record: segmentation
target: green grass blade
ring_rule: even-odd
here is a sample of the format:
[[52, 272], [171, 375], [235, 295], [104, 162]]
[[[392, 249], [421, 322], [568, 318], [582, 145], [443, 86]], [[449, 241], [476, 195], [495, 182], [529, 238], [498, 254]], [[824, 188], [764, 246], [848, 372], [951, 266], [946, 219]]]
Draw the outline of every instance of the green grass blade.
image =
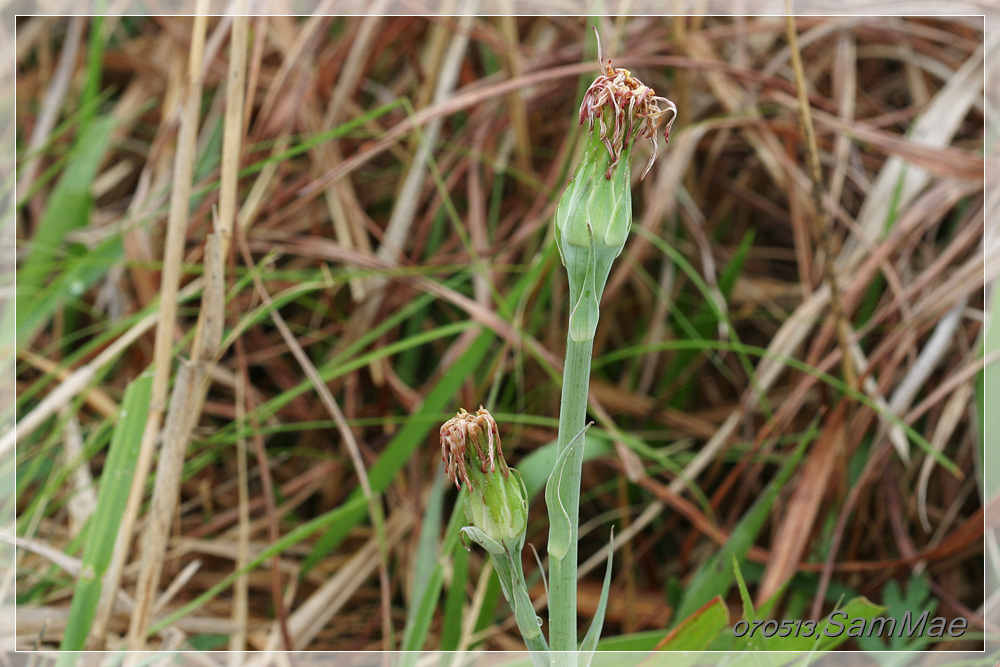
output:
[[101, 593], [102, 580], [110, 561], [130, 487], [147, 417], [152, 387], [152, 374], [146, 374], [129, 384], [124, 395], [117, 425], [113, 434], [101, 480], [96, 509], [93, 515], [89, 538], [84, 548], [81, 571], [72, 600], [66, 630], [60, 649], [64, 651], [82, 650], [94, 618]]
[[667, 636], [658, 650], [665, 651], [706, 651], [718, 637], [724, 633], [730, 631], [729, 613], [725, 603], [719, 596], [713, 598], [701, 608], [689, 616]]
[[[433, 535], [435, 547], [440, 544], [440, 552], [435, 548], [427, 577], [427, 583], [420, 592], [418, 604], [412, 606], [407, 622], [407, 635], [403, 643], [402, 651], [420, 651], [424, 646], [430, 626], [439, 603], [440, 593], [443, 587], [445, 571], [445, 557], [438, 554], [462, 553], [466, 564], [464, 569], [467, 570], [468, 554], [465, 548], [459, 545], [458, 537], [460, 529], [465, 522], [464, 511], [460, 503], [455, 503], [443, 540], [439, 538], [440, 531], [436, 531]], [[443, 503], [443, 490], [448, 487], [443, 482], [439, 484], [442, 492], [440, 499]], [[420, 654], [410, 653], [407, 657], [417, 658]], [[464, 583], [459, 591], [464, 599]], [[460, 578], [464, 581], [466, 576], [464, 572]], [[404, 660], [403, 665], [414, 664]], [[459, 624], [454, 630], [462, 630]], [[452, 590], [455, 586], [454, 573]], [[414, 600], [418, 599], [415, 593]]]
[[[741, 274], [753, 242], [754, 235], [752, 230], [747, 232], [733, 256], [720, 275], [718, 281], [718, 288], [724, 300], [729, 300], [737, 279]], [[713, 338], [717, 329], [719, 320], [707, 302], [703, 302], [691, 319], [691, 324], [701, 339]], [[697, 350], [684, 350], [676, 353], [660, 384], [660, 391], [664, 392], [670, 387], [698, 355]], [[690, 393], [690, 387], [686, 386], [677, 388], [673, 391], [669, 405], [679, 408], [684, 404]]]
[[[466, 596], [465, 588], [468, 580], [470, 553], [465, 547], [456, 542], [452, 550], [452, 580], [445, 599], [443, 610], [443, 620], [439, 648], [443, 652], [454, 651], [458, 648], [464, 622], [464, 604]], [[457, 504], [452, 518], [462, 517], [463, 513]], [[456, 526], [456, 533], [459, 526], [460, 522]]]
[[30, 252], [17, 276], [16, 319], [17, 340], [21, 344], [29, 338], [32, 331], [25, 329], [22, 325], [33, 311], [32, 304], [39, 296], [48, 277], [53, 270], [64, 238], [70, 231], [88, 225], [92, 204], [91, 187], [106, 151], [115, 119], [109, 116], [97, 120], [89, 124], [80, 135], [67, 162], [66, 170], [53, 190], [44, 213], [34, 234]]
[[90, 36], [88, 45], [86, 78], [81, 96], [81, 108], [86, 109], [81, 116], [81, 127], [89, 126], [96, 111], [95, 102], [99, 95], [102, 70], [102, 64], [105, 47], [104, 26], [104, 18], [102, 10], [106, 9], [107, 0], [100, 0], [97, 5], [95, 14], [91, 17], [90, 26]]
[[[758, 620], [758, 615], [755, 609], [742, 573], [735, 553], [732, 553], [731, 563], [743, 606], [744, 612], [744, 619], [748, 622]], [[751, 633], [754, 635], [749, 638], [746, 646], [746, 650], [755, 651], [767, 651], [771, 650], [766, 636], [762, 633]], [[758, 664], [765, 664], [759, 661]]]
[[57, 309], [81, 294], [104, 276], [111, 267], [121, 262], [124, 254], [121, 236], [116, 236], [107, 240], [92, 250], [81, 255], [70, 258], [64, 263], [65, 270], [48, 286], [43, 288], [40, 295], [25, 304], [25, 312], [19, 311], [18, 338], [26, 338], [52, 316]]
[[589, 667], [598, 643], [603, 626], [611, 580], [614, 548], [613, 541], [613, 530], [610, 539], [606, 572], [598, 605], [590, 626], [580, 646], [580, 662], [585, 667]]
[[[414, 585], [409, 604], [401, 651], [416, 651], [421, 649], [437, 600], [437, 592], [440, 588], [443, 570], [435, 567], [437, 558], [443, 512], [444, 488], [442, 467], [438, 467], [427, 506], [424, 513], [415, 559], [413, 579]], [[430, 609], [424, 608], [429, 600], [433, 603]]]

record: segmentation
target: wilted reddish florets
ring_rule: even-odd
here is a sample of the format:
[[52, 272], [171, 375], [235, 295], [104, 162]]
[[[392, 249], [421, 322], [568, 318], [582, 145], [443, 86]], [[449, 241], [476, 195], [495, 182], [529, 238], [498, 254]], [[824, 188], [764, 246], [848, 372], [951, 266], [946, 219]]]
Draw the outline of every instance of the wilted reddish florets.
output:
[[[497, 461], [505, 477], [509, 474], [509, 470], [503, 458], [498, 427], [490, 412], [481, 407], [474, 416], [461, 408], [456, 416], [445, 423], [440, 430], [440, 441], [442, 449], [442, 459], [445, 464], [445, 472], [459, 489], [463, 481], [468, 491], [472, 492], [468, 474], [467, 463], [479, 462], [480, 472], [494, 472]], [[474, 449], [474, 456], [470, 458], [467, 451], [470, 442]]]
[[[632, 76], [628, 70], [611, 67], [611, 60], [604, 61], [599, 35], [594, 27], [598, 42], [598, 53], [602, 71], [585, 93], [580, 110], [580, 125], [589, 120], [589, 127], [592, 132], [596, 121], [599, 126], [599, 135], [612, 158], [605, 175], [609, 179], [614, 168], [620, 160], [623, 147], [631, 146], [637, 137], [649, 138], [652, 145], [652, 152], [639, 180], [645, 177], [655, 160], [657, 151], [655, 135], [659, 119], [670, 110], [671, 115], [664, 133], [665, 140], [669, 141], [670, 128], [676, 116], [676, 105], [667, 98], [655, 95], [654, 91]], [[614, 121], [614, 132], [610, 135], [603, 116], [604, 106], [609, 105]], [[659, 108], [661, 103], [665, 105], [664, 109]]]

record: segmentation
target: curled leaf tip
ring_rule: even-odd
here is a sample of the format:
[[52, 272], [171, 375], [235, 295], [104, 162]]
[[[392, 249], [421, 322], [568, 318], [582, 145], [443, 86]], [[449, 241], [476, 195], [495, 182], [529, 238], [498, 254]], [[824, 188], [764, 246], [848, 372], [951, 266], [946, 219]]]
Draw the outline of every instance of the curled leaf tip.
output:
[[597, 126], [599, 135], [611, 158], [605, 176], [609, 181], [615, 167], [620, 160], [624, 149], [631, 146], [638, 137], [649, 139], [652, 145], [652, 152], [639, 180], [645, 177], [655, 160], [657, 152], [656, 131], [661, 118], [670, 111], [670, 116], [664, 134], [665, 141], [669, 141], [669, 132], [677, 112], [675, 104], [665, 97], [660, 96], [625, 69], [612, 67], [610, 58], [605, 60], [598, 31], [594, 26], [601, 72], [585, 93], [579, 114], [580, 124], [588, 121], [590, 132]]

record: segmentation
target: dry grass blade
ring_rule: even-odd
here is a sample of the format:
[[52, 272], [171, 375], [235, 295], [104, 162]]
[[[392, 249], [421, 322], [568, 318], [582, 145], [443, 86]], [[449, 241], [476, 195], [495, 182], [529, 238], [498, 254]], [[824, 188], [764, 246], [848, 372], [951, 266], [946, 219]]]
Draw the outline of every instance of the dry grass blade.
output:
[[78, 418], [69, 409], [64, 409], [62, 418], [67, 420], [64, 436], [64, 452], [68, 467], [77, 467], [73, 477], [73, 481], [75, 500], [67, 509], [69, 514], [69, 527], [71, 535], [78, 536], [97, 506], [97, 497], [93, 485], [93, 477], [87, 465], [79, 465], [78, 460], [83, 458], [84, 446]]
[[[172, 366], [171, 360], [182, 254], [188, 219], [188, 205], [194, 164], [201, 90], [200, 75], [207, 23], [203, 13], [194, 19], [186, 87], [173, 174], [173, 186], [164, 252], [160, 294], [160, 306], [153, 360], [155, 371], [151, 403], [132, 486], [108, 575], [111, 587], [102, 593], [102, 604], [99, 608], [92, 634], [95, 647], [101, 649], [111, 615], [110, 597], [118, 588], [132, 538], [132, 533], [142, 500], [164, 412]], [[129, 644], [135, 651], [145, 647], [145, 624], [139, 632], [134, 623], [130, 627]], [[148, 610], [153, 596], [150, 590], [139, 614], [148, 622]], [[199, 0], [199, 7], [204, 10], [207, 6], [204, 0]], [[146, 582], [155, 575], [147, 573]]]
[[[946, 404], [931, 440], [931, 444], [935, 451], [941, 451], [953, 435], [961, 420], [967, 416], [969, 404], [973, 389], [971, 384], [966, 383], [961, 385], [951, 396]], [[927, 457], [922, 464], [917, 484], [918, 492], [918, 512], [922, 525], [927, 532], [931, 532], [932, 528], [927, 511], [927, 494], [930, 476], [935, 464], [933, 457]]]
[[[382, 13], [386, 0], [378, 0], [372, 15], [364, 18], [341, 70], [328, 106], [318, 130], [329, 131], [344, 117], [344, 108], [351, 92], [355, 90], [361, 77], [364, 64], [383, 17], [378, 15]], [[371, 253], [371, 246], [362, 221], [362, 215], [357, 213], [361, 208], [354, 190], [346, 180], [338, 180], [325, 190], [325, 196], [338, 242], [346, 248]], [[316, 147], [318, 171], [327, 171], [344, 159], [336, 142], [329, 142]], [[366, 281], [353, 277], [349, 282], [352, 296], [359, 303], [367, 293]]]
[[774, 536], [770, 560], [766, 564], [764, 574], [757, 592], [756, 604], [760, 606], [774, 595], [794, 574], [808, 544], [832, 477], [831, 472], [842, 458], [845, 450], [847, 403], [843, 401], [826, 417], [823, 434], [810, 449], [807, 460], [802, 468], [801, 477], [786, 507]]
[[[247, 444], [242, 432], [246, 425], [245, 404], [245, 391], [243, 383], [237, 383], [235, 394], [236, 423], [241, 433], [237, 440], [237, 472], [239, 488], [239, 512], [237, 546], [237, 555], [234, 566], [237, 570], [242, 569], [249, 560], [250, 518], [248, 479]], [[228, 647], [230, 652], [229, 667], [238, 667], [242, 659], [241, 652], [246, 648], [246, 636], [249, 617], [249, 584], [247, 575], [237, 579], [233, 586], [233, 604], [232, 619], [239, 630], [232, 634]]]
[[[923, 387], [929, 377], [946, 353], [965, 311], [965, 306], [963, 302], [955, 307], [939, 322], [930, 338], [921, 350], [919, 355], [899, 384], [889, 401], [889, 408], [892, 414], [899, 415], [911, 404], [912, 400]], [[909, 453], [908, 444], [898, 426], [886, 424], [898, 452], [905, 461], [909, 461]]]
[[[83, 399], [93, 410], [106, 417], [111, 417], [118, 413], [118, 404], [104, 391], [100, 387], [88, 386], [83, 389]], [[74, 374], [67, 369], [60, 368], [60, 364], [46, 357], [41, 356], [28, 350], [24, 350], [19, 353], [20, 357], [42, 372], [53, 374], [60, 383], [68, 383]], [[24, 428], [27, 432], [31, 424], [39, 418], [36, 417], [30, 420], [24, 417], [18, 425], [20, 430]], [[99, 369], [101, 365], [95, 363], [91, 366]], [[22, 437], [31, 433], [23, 433]], [[65, 409], [65, 404], [60, 408]], [[132, 338], [126, 336], [126, 340]]]
[[789, 46], [798, 92], [798, 107], [801, 126], [805, 134], [809, 171], [812, 182], [811, 191], [813, 206], [817, 215], [816, 221], [812, 226], [814, 242], [822, 254], [822, 268], [824, 280], [829, 287], [832, 316], [835, 322], [840, 348], [843, 375], [848, 387], [857, 388], [857, 379], [850, 350], [851, 340], [850, 324], [846, 318], [834, 265], [836, 250], [823, 192], [823, 181], [816, 135], [812, 120], [801, 56], [798, 46], [796, 28], [790, 0], [786, 0], [786, 21]]
[[24, 166], [17, 180], [17, 191], [16, 198], [20, 200], [31, 188], [36, 176], [40, 158], [36, 153], [41, 149], [55, 125], [60, 107], [69, 88], [85, 26], [88, 20], [82, 16], [76, 16], [69, 19], [69, 26], [60, 56], [59, 64], [52, 82], [47, 91], [41, 112], [32, 132], [27, 152], [32, 156]]
[[168, 536], [178, 502], [183, 465], [193, 430], [201, 414], [209, 382], [210, 370], [222, 339], [224, 320], [225, 284], [223, 259], [219, 234], [208, 235], [206, 246], [206, 285], [190, 362], [182, 361], [176, 377], [165, 427], [152, 500], [151, 519], [147, 524], [142, 552], [142, 566], [136, 590], [136, 604], [129, 630], [129, 646], [139, 651], [144, 645], [162, 569]]
[[152, 609], [162, 571], [168, 536], [172, 525], [178, 497], [183, 461], [196, 413], [199, 376], [195, 366], [183, 362], [178, 368], [171, 397], [171, 409], [164, 427], [164, 445], [161, 449], [149, 519], [146, 525], [141, 552], [141, 568], [136, 587], [136, 605], [129, 628], [129, 645], [133, 651], [145, 648], [147, 630], [152, 617]]
[[[994, 40], [992, 45], [980, 47], [947, 82], [916, 121], [910, 131], [910, 140], [917, 145], [939, 147], [949, 142], [971, 106], [981, 97], [985, 62], [995, 60], [1000, 41]], [[892, 157], [885, 163], [863, 203], [857, 217], [860, 234], [847, 240], [838, 263], [838, 270], [850, 272], [864, 257], [863, 242], [880, 237], [892, 207], [903, 208], [926, 186], [931, 177], [926, 170], [908, 167], [901, 158]]]
[[[857, 75], [856, 58], [857, 60], [856, 42], [851, 34], [845, 31], [839, 37], [837, 43], [837, 64], [833, 73], [833, 82], [838, 103], [838, 116], [842, 121], [850, 122], [854, 115], [856, 107]], [[850, 149], [850, 141], [847, 135], [837, 136], [833, 152], [835, 159], [835, 167], [829, 181], [829, 191], [833, 200], [840, 201], [848, 171], [848, 156]]]
[[246, 93], [246, 47], [248, 28], [248, 17], [242, 15], [247, 5], [247, 0], [238, 0], [234, 9], [236, 15], [233, 19], [230, 43], [230, 64], [226, 85], [226, 112], [224, 120], [222, 159], [220, 170], [220, 187], [218, 220], [219, 226], [217, 232], [221, 239], [220, 256], [223, 260], [229, 257], [237, 207], [237, 193], [244, 129], [244, 108]]
[[[221, 240], [220, 259], [230, 258], [232, 236], [235, 222], [238, 176], [244, 131], [244, 109], [246, 102], [246, 77], [248, 17], [244, 16], [247, 6], [246, 0], [238, 0], [235, 5], [230, 42], [230, 64], [227, 81], [222, 160], [220, 169], [219, 232]], [[241, 569], [249, 559], [250, 509], [246, 438], [242, 434], [246, 423], [245, 410], [246, 406], [245, 385], [236, 381], [234, 402], [237, 428], [241, 431], [237, 443], [238, 508], [239, 512], [236, 569]], [[228, 663], [230, 667], [236, 667], [242, 659], [241, 652], [245, 649], [249, 612], [249, 584], [247, 575], [234, 582], [232, 619], [238, 630], [232, 634], [228, 646], [230, 651]]]

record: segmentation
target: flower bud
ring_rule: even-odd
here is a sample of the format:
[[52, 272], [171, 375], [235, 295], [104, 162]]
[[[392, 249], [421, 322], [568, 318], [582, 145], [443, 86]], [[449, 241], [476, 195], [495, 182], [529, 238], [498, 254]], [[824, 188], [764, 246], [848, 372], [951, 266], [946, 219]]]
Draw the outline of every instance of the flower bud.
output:
[[440, 436], [445, 472], [460, 490], [464, 482], [466, 493], [461, 494], [464, 499], [466, 515], [471, 524], [491, 539], [517, 552], [523, 544], [526, 528], [528, 507], [526, 490], [519, 474], [507, 465], [502, 454], [498, 426], [488, 411], [481, 407], [474, 416], [462, 409], [441, 427]]
[[640, 179], [647, 174], [656, 156], [656, 130], [659, 119], [669, 111], [671, 115], [664, 135], [666, 139], [676, 114], [676, 106], [666, 98], [657, 96], [627, 70], [611, 67], [610, 60], [604, 61], [598, 34], [598, 50], [602, 73], [587, 90], [580, 108], [580, 123], [588, 122], [587, 146], [571, 182], [558, 203], [555, 219], [555, 236], [561, 259], [568, 272], [571, 304], [570, 337], [578, 343], [593, 338], [597, 326], [599, 301], [615, 258], [621, 253], [631, 226], [631, 186], [630, 177], [632, 148], [639, 137], [650, 139], [653, 150]]

